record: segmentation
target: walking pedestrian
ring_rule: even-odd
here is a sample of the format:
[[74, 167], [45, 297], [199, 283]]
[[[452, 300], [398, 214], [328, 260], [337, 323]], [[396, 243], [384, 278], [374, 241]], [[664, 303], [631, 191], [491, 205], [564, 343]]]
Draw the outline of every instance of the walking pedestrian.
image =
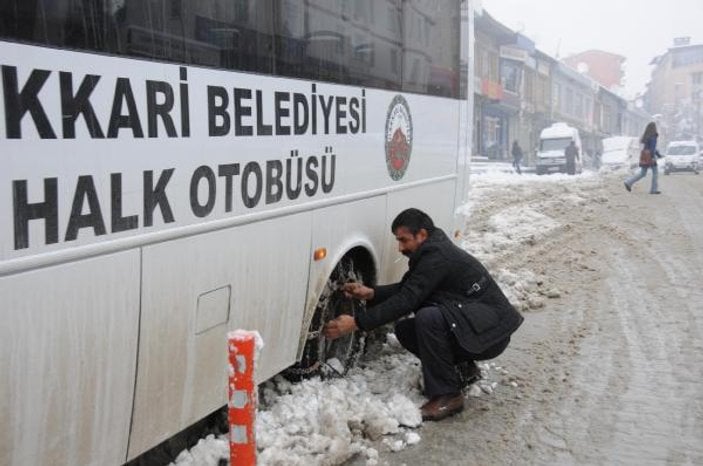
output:
[[[399, 342], [421, 359], [425, 394], [430, 400], [421, 407], [423, 419], [436, 421], [461, 411], [464, 403], [461, 384], [462, 374], [458, 367], [465, 363], [478, 372], [474, 361], [494, 358], [503, 352], [508, 345], [512, 333], [521, 325], [523, 318], [514, 308], [485, 268], [478, 260], [454, 244], [443, 231], [435, 227], [431, 218], [425, 212], [412, 208], [400, 213], [392, 223], [391, 229], [398, 242], [400, 252], [409, 257], [409, 269], [399, 283], [382, 286], [368, 287], [360, 283], [346, 283], [342, 288], [347, 296], [368, 301], [368, 310], [354, 316], [342, 315], [326, 323], [324, 331], [326, 338], [334, 339], [359, 329], [367, 331], [396, 320], [395, 332]], [[397, 320], [412, 313], [413, 317]]]
[[650, 194], [658, 194], [662, 193], [658, 189], [658, 175], [657, 160], [661, 155], [656, 148], [658, 136], [656, 125], [653, 121], [647, 124], [640, 141], [643, 145], [640, 156], [639, 166], [640, 172], [632, 176], [624, 182], [625, 187], [629, 193], [634, 183], [645, 177], [648, 169], [652, 170], [652, 180], [650, 190]]
[[575, 175], [576, 171], [576, 160], [580, 160], [579, 151], [575, 144], [573, 138], [565, 149], [566, 168], [567, 174], [571, 175]]
[[519, 145], [517, 140], [514, 140], [511, 152], [513, 159], [513, 166], [518, 174], [521, 174], [520, 164], [523, 157], [523, 151]]

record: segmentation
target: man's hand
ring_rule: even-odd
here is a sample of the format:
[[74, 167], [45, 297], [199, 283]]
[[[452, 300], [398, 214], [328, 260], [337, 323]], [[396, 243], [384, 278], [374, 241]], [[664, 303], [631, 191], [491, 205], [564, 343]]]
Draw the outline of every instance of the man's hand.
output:
[[367, 287], [360, 283], [357, 282], [345, 283], [341, 288], [347, 298], [352, 298], [365, 300], [369, 300], [373, 299], [374, 295], [374, 289]]
[[358, 328], [352, 315], [342, 315], [328, 322], [324, 326], [324, 334], [327, 339], [333, 340], [358, 330]]

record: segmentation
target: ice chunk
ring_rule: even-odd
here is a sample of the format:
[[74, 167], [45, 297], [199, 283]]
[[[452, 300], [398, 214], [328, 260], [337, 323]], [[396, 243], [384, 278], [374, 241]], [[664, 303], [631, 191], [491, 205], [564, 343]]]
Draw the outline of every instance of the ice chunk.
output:
[[406, 438], [405, 440], [408, 445], [413, 445], [419, 443], [421, 439], [420, 435], [414, 432], [409, 432], [406, 434]]
[[468, 391], [468, 395], [474, 397], [479, 397], [481, 394], [481, 388], [476, 384], [472, 384]]
[[326, 361], [326, 364], [332, 368], [335, 371], [340, 374], [343, 374], [345, 369], [344, 368], [343, 364], [336, 358], [331, 358]]

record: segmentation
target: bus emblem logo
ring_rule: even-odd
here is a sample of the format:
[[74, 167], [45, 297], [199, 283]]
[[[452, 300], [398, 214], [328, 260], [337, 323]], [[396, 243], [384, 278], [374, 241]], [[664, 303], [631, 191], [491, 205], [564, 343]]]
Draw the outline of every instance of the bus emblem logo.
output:
[[396, 95], [392, 101], [389, 107], [386, 120], [385, 135], [385, 150], [387, 166], [390, 177], [396, 181], [401, 179], [404, 175], [409, 164], [412, 150], [413, 131], [412, 120], [408, 103], [402, 95]]

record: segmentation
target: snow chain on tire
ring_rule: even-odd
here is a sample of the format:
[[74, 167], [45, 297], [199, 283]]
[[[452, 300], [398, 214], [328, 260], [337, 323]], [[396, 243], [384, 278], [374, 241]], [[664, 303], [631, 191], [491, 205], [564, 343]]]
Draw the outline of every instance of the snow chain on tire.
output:
[[[357, 312], [365, 310], [365, 302], [344, 297], [340, 288], [346, 283], [355, 281], [363, 282], [363, 277], [355, 269], [352, 259], [347, 258], [342, 260], [335, 268], [319, 297], [313, 316], [306, 340], [306, 344], [301, 361], [285, 370], [286, 375], [293, 378], [306, 378], [316, 375], [323, 377], [330, 376], [343, 376], [346, 371], [357, 363], [363, 351], [367, 338], [358, 331], [333, 341], [326, 340], [323, 335], [323, 328], [325, 323], [342, 314], [353, 315]], [[341, 372], [327, 363], [328, 358], [337, 354], [329, 355], [328, 351], [336, 345], [342, 343], [343, 339], [347, 339], [343, 360], [340, 361], [343, 367]], [[311, 356], [310, 352], [317, 359], [311, 364], [306, 366], [306, 358]], [[339, 312], [341, 306], [346, 307], [349, 312]], [[308, 345], [315, 345], [316, 341], [315, 351], [311, 351]]]

